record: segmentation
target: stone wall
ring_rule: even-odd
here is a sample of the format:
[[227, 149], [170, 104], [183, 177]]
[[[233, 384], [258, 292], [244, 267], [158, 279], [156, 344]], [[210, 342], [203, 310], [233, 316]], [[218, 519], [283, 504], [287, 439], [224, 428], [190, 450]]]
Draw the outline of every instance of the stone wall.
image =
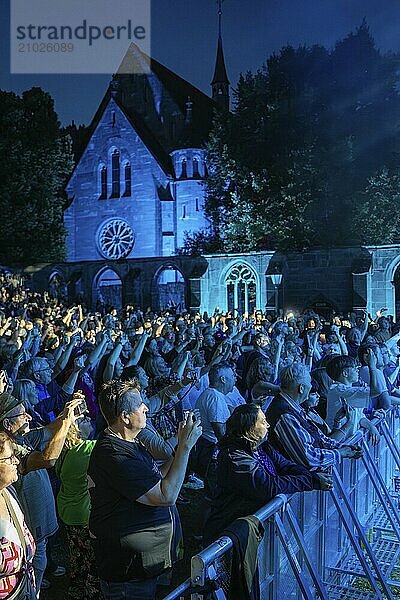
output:
[[[158, 276], [163, 268], [172, 267], [180, 271], [185, 282], [186, 307], [212, 313], [217, 306], [225, 312], [228, 308], [227, 282], [233, 270], [245, 269], [255, 285], [256, 305], [257, 309], [274, 308], [276, 297], [270, 274], [282, 273], [282, 281], [278, 290], [278, 308], [298, 310], [311, 307], [322, 312], [332, 309], [345, 312], [367, 307], [373, 315], [380, 307], [386, 307], [388, 314], [396, 315], [396, 286], [394, 282], [400, 259], [400, 245], [367, 248], [355, 247], [331, 249], [316, 249], [303, 252], [283, 254], [267, 252], [221, 255], [209, 255], [202, 257], [165, 257], [134, 259], [126, 259], [119, 261], [93, 261], [40, 266], [33, 270], [33, 287], [46, 290], [51, 273], [58, 272], [66, 283], [72, 298], [78, 282], [87, 303], [91, 304], [98, 277], [107, 268], [113, 269], [121, 279], [123, 303], [135, 304], [145, 307], [150, 306], [157, 308], [158, 293], [157, 288]], [[400, 309], [400, 293], [398, 293], [397, 304]]]

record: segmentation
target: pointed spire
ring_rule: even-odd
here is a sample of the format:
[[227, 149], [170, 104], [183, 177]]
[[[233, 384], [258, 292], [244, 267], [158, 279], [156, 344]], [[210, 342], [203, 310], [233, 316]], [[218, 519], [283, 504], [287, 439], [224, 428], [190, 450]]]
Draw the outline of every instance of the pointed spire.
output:
[[114, 74], [110, 83], [110, 89], [112, 98], [116, 99], [118, 95], [119, 91], [119, 82], [116, 75]]
[[212, 96], [215, 102], [222, 108], [229, 110], [229, 81], [226, 69], [223, 49], [222, 36], [222, 4], [223, 0], [217, 0], [218, 8], [219, 26], [219, 30], [216, 61], [213, 79], [211, 83], [212, 89]]

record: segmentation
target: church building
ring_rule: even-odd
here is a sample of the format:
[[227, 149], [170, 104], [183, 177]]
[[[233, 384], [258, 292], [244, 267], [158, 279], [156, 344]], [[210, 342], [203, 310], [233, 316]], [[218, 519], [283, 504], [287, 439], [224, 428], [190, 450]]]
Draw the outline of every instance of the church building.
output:
[[114, 260], [173, 256], [183, 244], [186, 231], [192, 233], [207, 227], [207, 221], [203, 212], [205, 196], [204, 180], [207, 173], [204, 146], [211, 128], [214, 111], [217, 107], [229, 110], [229, 83], [226, 72], [221, 36], [219, 36], [211, 98], [155, 60], [143, 54], [137, 46], [132, 43], [123, 61], [123, 69], [114, 76], [89, 128], [88, 141], [66, 186], [69, 204], [64, 214], [64, 221], [67, 231], [67, 262]]
[[195, 256], [178, 256], [177, 251], [184, 243], [185, 233], [192, 233], [209, 226], [204, 213], [207, 169], [204, 150], [216, 110], [229, 110], [229, 82], [225, 65], [221, 31], [222, 0], [219, 4], [219, 32], [215, 69], [211, 83], [212, 97], [208, 96], [132, 44], [124, 57], [122, 68], [113, 78], [93, 119], [66, 188], [68, 199], [64, 220], [67, 231], [67, 262], [47, 265], [35, 271], [34, 282], [36, 289], [56, 288], [72, 302], [83, 302], [94, 307], [100, 302], [119, 308], [126, 304], [156, 309], [168, 307], [171, 302], [182, 309], [212, 313], [215, 308], [252, 312], [255, 308], [275, 311], [284, 307], [299, 311], [307, 306], [321, 312], [333, 309], [343, 311], [384, 306], [399, 319], [400, 303], [400, 247], [317, 249], [286, 254], [270, 251], [235, 254]]

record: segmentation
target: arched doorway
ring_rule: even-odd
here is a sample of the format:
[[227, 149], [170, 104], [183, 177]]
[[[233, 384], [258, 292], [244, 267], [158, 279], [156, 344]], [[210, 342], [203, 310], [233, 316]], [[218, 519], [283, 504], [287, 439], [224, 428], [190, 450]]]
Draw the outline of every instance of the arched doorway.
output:
[[68, 292], [68, 297], [70, 302], [79, 304], [82, 303], [83, 299], [82, 275], [82, 271], [78, 271], [73, 273], [70, 278], [67, 284]]
[[93, 297], [94, 305], [101, 304], [118, 309], [122, 308], [122, 282], [116, 272], [109, 268], [106, 268], [99, 273], [96, 278], [93, 289]]
[[181, 272], [174, 265], [168, 265], [161, 268], [155, 275], [153, 301], [155, 307], [164, 310], [171, 308], [175, 308], [178, 310], [182, 310], [186, 308], [186, 286], [184, 278]]
[[65, 282], [64, 276], [58, 271], [54, 271], [50, 276], [48, 281], [48, 285], [49, 295], [54, 298], [65, 301], [67, 298], [67, 286]]
[[227, 309], [231, 312], [236, 308], [241, 315], [244, 312], [251, 314], [256, 307], [257, 303], [257, 283], [255, 274], [246, 264], [237, 264], [232, 267], [225, 278], [225, 282], [227, 297]]

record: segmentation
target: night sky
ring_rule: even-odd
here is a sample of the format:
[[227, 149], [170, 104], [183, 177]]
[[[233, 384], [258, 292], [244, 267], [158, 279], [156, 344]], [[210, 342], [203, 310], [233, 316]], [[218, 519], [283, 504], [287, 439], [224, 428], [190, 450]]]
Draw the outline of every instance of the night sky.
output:
[[[231, 85], [235, 86], [240, 72], [258, 69], [272, 52], [277, 52], [283, 45], [322, 44], [329, 48], [338, 40], [357, 27], [366, 18], [378, 47], [385, 51], [400, 51], [400, 0], [224, 0], [223, 35], [226, 62]], [[215, 58], [218, 28], [216, 0], [152, 0], [152, 53], [153, 57], [209, 94]], [[104, 93], [110, 77], [99, 75], [10, 75], [9, 60], [9, 0], [0, 0], [1, 11], [0, 30], [0, 85], [2, 89], [20, 92], [33, 86], [42, 87], [55, 98], [56, 109], [63, 124], [67, 124], [73, 119], [78, 123], [89, 123]]]

